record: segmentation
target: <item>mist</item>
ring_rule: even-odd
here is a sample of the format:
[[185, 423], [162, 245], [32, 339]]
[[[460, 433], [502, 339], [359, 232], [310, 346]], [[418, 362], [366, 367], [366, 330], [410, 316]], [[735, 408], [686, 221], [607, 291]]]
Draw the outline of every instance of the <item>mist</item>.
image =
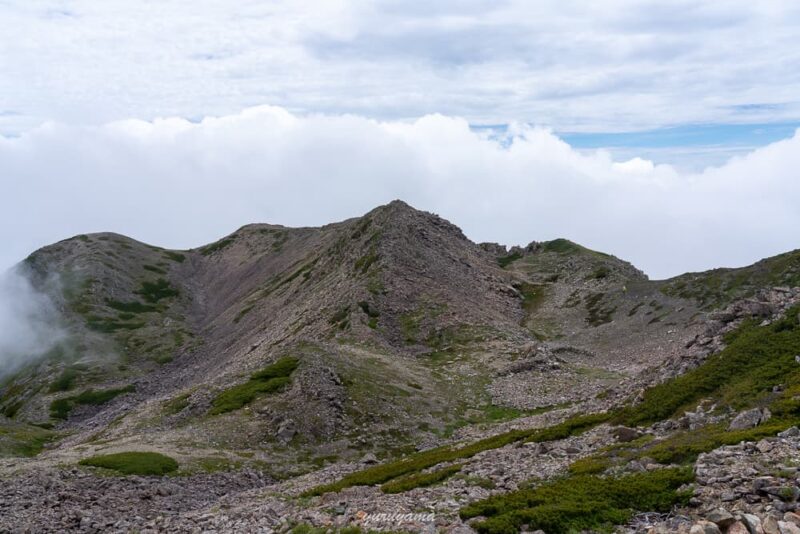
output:
[[55, 305], [47, 295], [35, 289], [20, 267], [16, 267], [0, 274], [0, 379], [37, 358], [54, 347], [65, 336], [58, 323], [58, 315]]

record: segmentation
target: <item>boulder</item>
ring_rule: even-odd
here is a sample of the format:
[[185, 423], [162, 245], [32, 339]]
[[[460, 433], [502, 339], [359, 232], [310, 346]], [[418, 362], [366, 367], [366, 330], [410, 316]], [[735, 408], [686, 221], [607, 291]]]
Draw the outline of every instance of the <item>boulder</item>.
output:
[[726, 534], [750, 534], [749, 530], [745, 524], [741, 521], [736, 521], [729, 525], [726, 531]]
[[706, 515], [706, 519], [714, 523], [723, 529], [734, 523], [736, 521], [734, 517], [731, 513], [726, 510], [722, 509], [715, 509], [710, 512]]
[[759, 408], [754, 408], [740, 413], [732, 420], [728, 428], [730, 430], [743, 430], [755, 427], [769, 419], [772, 415], [767, 410], [763, 410]]
[[780, 531], [777, 520], [771, 516], [767, 516], [763, 522], [763, 529], [765, 534], [780, 534]]
[[690, 534], [721, 534], [721, 530], [714, 522], [707, 521], [702, 520], [697, 522], [692, 526], [690, 530]]
[[749, 534], [765, 534], [762, 525], [762, 523], [758, 516], [751, 514], [743, 514], [741, 519], [747, 528]]
[[794, 523], [795, 525], [800, 526], [800, 517], [797, 513], [791, 512], [786, 512], [784, 515], [783, 520], [786, 522]]
[[374, 453], [368, 453], [364, 455], [364, 456], [361, 460], [362, 465], [363, 464], [374, 464], [378, 463], [378, 459]]
[[791, 522], [783, 521], [778, 521], [778, 526], [780, 534], [800, 534], [800, 527], [795, 524]]
[[626, 443], [633, 441], [644, 435], [638, 430], [622, 426], [613, 429], [613, 435], [619, 442]]

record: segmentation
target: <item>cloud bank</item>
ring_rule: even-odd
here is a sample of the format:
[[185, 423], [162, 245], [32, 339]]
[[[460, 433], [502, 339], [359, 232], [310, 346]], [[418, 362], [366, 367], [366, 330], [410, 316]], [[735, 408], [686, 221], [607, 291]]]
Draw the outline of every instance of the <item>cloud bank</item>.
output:
[[380, 119], [413, 118], [436, 112], [464, 117], [472, 123], [495, 124], [516, 120], [550, 126], [559, 131], [613, 131], [650, 129], [679, 124], [796, 121], [800, 118], [800, 3], [792, 0], [720, 0], [708, 3], [689, 0], [607, 0], [595, 3], [555, 0], [373, 0], [289, 0], [220, 2], [216, 0], [174, 0], [159, 3], [112, 0], [6, 0], [0, 3], [0, 68], [0, 132], [19, 133], [48, 120], [98, 124], [130, 117], [226, 115], [265, 101], [297, 112], [352, 113]]
[[517, 244], [562, 237], [620, 256], [657, 278], [714, 267], [746, 265], [760, 258], [800, 247], [800, 179], [800, 133], [699, 173], [686, 173], [639, 158], [615, 162], [606, 151], [577, 151], [547, 130], [516, 125], [502, 140], [471, 129], [465, 119], [430, 114], [412, 122], [373, 120], [351, 115], [297, 115], [276, 107], [256, 107], [237, 114], [194, 122], [173, 118], [152, 121], [126, 120], [95, 126], [44, 125], [16, 138], [0, 138], [0, 240], [0, 266], [11, 265], [38, 247], [74, 234], [113, 230], [156, 245], [184, 248], [205, 244], [251, 221], [293, 225], [317, 225], [358, 215], [395, 198], [439, 214], [462, 227], [472, 240]]

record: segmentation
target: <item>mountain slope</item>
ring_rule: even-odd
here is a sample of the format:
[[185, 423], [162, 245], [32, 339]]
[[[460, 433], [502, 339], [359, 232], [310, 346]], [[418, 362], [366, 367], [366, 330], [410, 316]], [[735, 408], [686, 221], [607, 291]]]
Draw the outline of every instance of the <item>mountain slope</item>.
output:
[[[549, 425], [575, 413], [595, 412], [628, 403], [650, 385], [696, 367], [725, 344], [721, 335], [732, 320], [778, 313], [762, 291], [777, 283], [792, 283], [800, 269], [800, 258], [793, 252], [746, 268], [688, 275], [665, 281], [652, 281], [629, 263], [564, 240], [530, 244], [524, 248], [472, 243], [451, 223], [396, 200], [361, 217], [317, 228], [291, 228], [262, 224], [248, 225], [214, 243], [188, 251], [165, 250], [110, 233], [79, 236], [36, 251], [20, 267], [40, 291], [50, 296], [60, 313], [57, 342], [46, 354], [31, 355], [28, 365], [0, 377], [0, 456], [36, 456], [28, 463], [13, 464], [34, 470], [74, 464], [93, 455], [135, 451], [158, 452], [176, 459], [186, 488], [216, 483], [237, 492], [296, 475], [300, 488], [354, 467], [352, 462], [394, 458], [435, 446], [493, 435], [515, 425]], [[605, 430], [578, 438], [587, 451], [610, 443]], [[476, 467], [482, 474], [491, 461], [478, 455]], [[718, 311], [735, 300], [734, 311]], [[537, 470], [534, 457], [523, 460]]]

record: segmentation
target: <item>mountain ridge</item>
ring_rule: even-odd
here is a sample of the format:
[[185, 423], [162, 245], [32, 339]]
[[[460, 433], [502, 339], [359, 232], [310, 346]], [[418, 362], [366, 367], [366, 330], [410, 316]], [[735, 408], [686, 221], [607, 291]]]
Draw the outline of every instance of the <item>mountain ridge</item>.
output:
[[[397, 200], [359, 217], [315, 228], [290, 228], [269, 224], [249, 224], [208, 245], [184, 251], [167, 250], [111, 233], [81, 235], [40, 249], [23, 262], [35, 286], [52, 297], [64, 336], [53, 349], [0, 381], [0, 456], [35, 455], [20, 465], [35, 470], [75, 464], [92, 455], [146, 450], [176, 458], [186, 484], [218, 482], [234, 493], [283, 480], [325, 480], [360, 461], [386, 460], [493, 434], [516, 425], [546, 425], [633, 402], [641, 391], [698, 367], [726, 346], [715, 316], [737, 302], [731, 317], [771, 316], [785, 309], [787, 300], [770, 301], [763, 292], [777, 284], [800, 282], [800, 254], [791, 252], [739, 270], [712, 271], [655, 282], [627, 262], [562, 239], [509, 248], [470, 241], [457, 226]], [[600, 433], [596, 443], [608, 444], [608, 435]], [[245, 471], [261, 475], [237, 478]], [[586, 451], [596, 446], [581, 440]]]

